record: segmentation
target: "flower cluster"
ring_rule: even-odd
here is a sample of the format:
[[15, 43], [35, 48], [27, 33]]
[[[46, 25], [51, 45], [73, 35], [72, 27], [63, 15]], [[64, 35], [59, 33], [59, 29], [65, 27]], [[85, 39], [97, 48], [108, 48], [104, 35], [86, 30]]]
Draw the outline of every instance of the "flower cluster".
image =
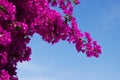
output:
[[[18, 80], [17, 74], [16, 70], [18, 69], [16, 67], [18, 62], [27, 61], [31, 60], [30, 59], [31, 49], [27, 44], [31, 41], [30, 40], [34, 33], [36, 33], [40, 35], [44, 41], [48, 42], [49, 43], [54, 44], [60, 41], [61, 40], [65, 40], [74, 44], [75, 44], [77, 51], [80, 52], [80, 51], [87, 54], [88, 58], [89, 57], [93, 56], [98, 57], [100, 53], [101, 55], [101, 49], [100, 45], [97, 44], [97, 42], [92, 40], [89, 33], [85, 32], [86, 33], [82, 33], [78, 28], [78, 26], [76, 20], [73, 15], [73, 12], [74, 6], [80, 3], [79, 0], [0, 0], [0, 80]], [[57, 7], [61, 9], [63, 11], [64, 15], [62, 15], [58, 12], [57, 11], [52, 9], [51, 7]]]
[[0, 71], [0, 80], [9, 80], [10, 76], [8, 73], [8, 72], [3, 69], [3, 70]]

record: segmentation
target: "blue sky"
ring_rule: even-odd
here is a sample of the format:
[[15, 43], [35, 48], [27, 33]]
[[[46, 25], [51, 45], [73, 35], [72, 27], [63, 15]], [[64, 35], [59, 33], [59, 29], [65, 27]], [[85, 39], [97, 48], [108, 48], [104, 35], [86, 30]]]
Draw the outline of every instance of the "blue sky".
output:
[[119, 48], [120, 42], [120, 0], [81, 0], [81, 4], [80, 5], [75, 7], [74, 14], [77, 20], [79, 27], [83, 32], [85, 31], [90, 32], [93, 39], [98, 41], [99, 45], [100, 43], [102, 47], [102, 56], [101, 54], [99, 58], [90, 58], [86, 57], [86, 55], [82, 53], [78, 53], [75, 48], [73, 44], [70, 44], [65, 41], [62, 41], [54, 45], [49, 44], [42, 40], [40, 36], [38, 35], [34, 35], [29, 45], [32, 47], [32, 53], [31, 58], [33, 59], [29, 62], [18, 63], [18, 77], [22, 80], [120, 80], [120, 46]]

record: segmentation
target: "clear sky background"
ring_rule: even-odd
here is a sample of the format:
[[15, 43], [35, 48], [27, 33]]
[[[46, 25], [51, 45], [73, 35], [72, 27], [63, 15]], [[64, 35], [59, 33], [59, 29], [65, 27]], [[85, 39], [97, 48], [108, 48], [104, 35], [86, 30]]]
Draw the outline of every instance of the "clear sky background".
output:
[[99, 58], [94, 58], [96, 57], [90, 58], [86, 57], [86, 55], [82, 53], [78, 53], [75, 48], [73, 44], [69, 44], [68, 42], [64, 41], [59, 42], [58, 44], [53, 45], [46, 43], [48, 42], [43, 41], [39, 35], [34, 35], [29, 45], [32, 47], [32, 53], [31, 58], [33, 59], [29, 62], [18, 63], [18, 77], [22, 80], [120, 80], [120, 0], [81, 0], [81, 4], [75, 8], [74, 13], [75, 16], [77, 20], [79, 27], [83, 32], [85, 31], [90, 32], [93, 39], [98, 41], [99, 45], [100, 43], [102, 47], [102, 53]]

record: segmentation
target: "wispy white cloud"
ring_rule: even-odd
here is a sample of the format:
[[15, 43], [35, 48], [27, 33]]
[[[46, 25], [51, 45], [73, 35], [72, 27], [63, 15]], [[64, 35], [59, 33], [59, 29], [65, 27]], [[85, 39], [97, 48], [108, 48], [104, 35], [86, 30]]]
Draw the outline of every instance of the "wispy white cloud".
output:
[[[108, 79], [109, 78], [106, 74], [102, 75], [103, 74], [100, 70], [100, 72], [97, 72], [94, 68], [94, 70], [87, 69], [89, 70], [78, 70], [78, 71], [75, 69], [76, 70], [72, 69], [63, 69], [61, 70], [59, 69], [55, 71], [55, 67], [51, 68], [50, 66], [45, 66], [45, 68], [43, 68], [41, 66], [33, 63], [32, 64], [30, 63], [24, 62], [23, 64], [19, 64], [18, 67], [20, 69], [18, 69], [20, 73], [19, 72], [18, 78], [19, 76], [19, 80], [97, 80], [98, 78], [102, 80]], [[114, 78], [117, 76], [112, 76], [112, 78]], [[41, 67], [41, 69], [39, 69], [40, 67]], [[105, 73], [107, 72], [103, 72]]]
[[39, 76], [33, 76], [35, 77], [30, 77], [18, 78], [21, 80], [59, 80], [61, 79], [57, 79], [49, 77], [42, 76], [38, 77]]
[[32, 78], [27, 76], [27, 77], [18, 78], [21, 80], [45, 80], [43, 78], [39, 77], [32, 77]]
[[42, 67], [37, 65], [38, 64], [36, 64], [29, 62], [21, 62], [23, 63], [18, 63], [18, 69], [28, 71], [35, 71], [42, 70]]
[[31, 62], [24, 62], [22, 63], [18, 63], [18, 74], [19, 80], [44, 80], [41, 73], [43, 70], [43, 68], [39, 65], [35, 64]]
[[[30, 62], [24, 62], [22, 63], [18, 63], [18, 74], [19, 80], [61, 80], [59, 79], [55, 76], [53, 76], [53, 74], [54, 73], [56, 72], [53, 72], [53, 69], [52, 66], [50, 71], [50, 66], [41, 66], [41, 65]], [[51, 74], [52, 74], [52, 76], [50, 76]]]

